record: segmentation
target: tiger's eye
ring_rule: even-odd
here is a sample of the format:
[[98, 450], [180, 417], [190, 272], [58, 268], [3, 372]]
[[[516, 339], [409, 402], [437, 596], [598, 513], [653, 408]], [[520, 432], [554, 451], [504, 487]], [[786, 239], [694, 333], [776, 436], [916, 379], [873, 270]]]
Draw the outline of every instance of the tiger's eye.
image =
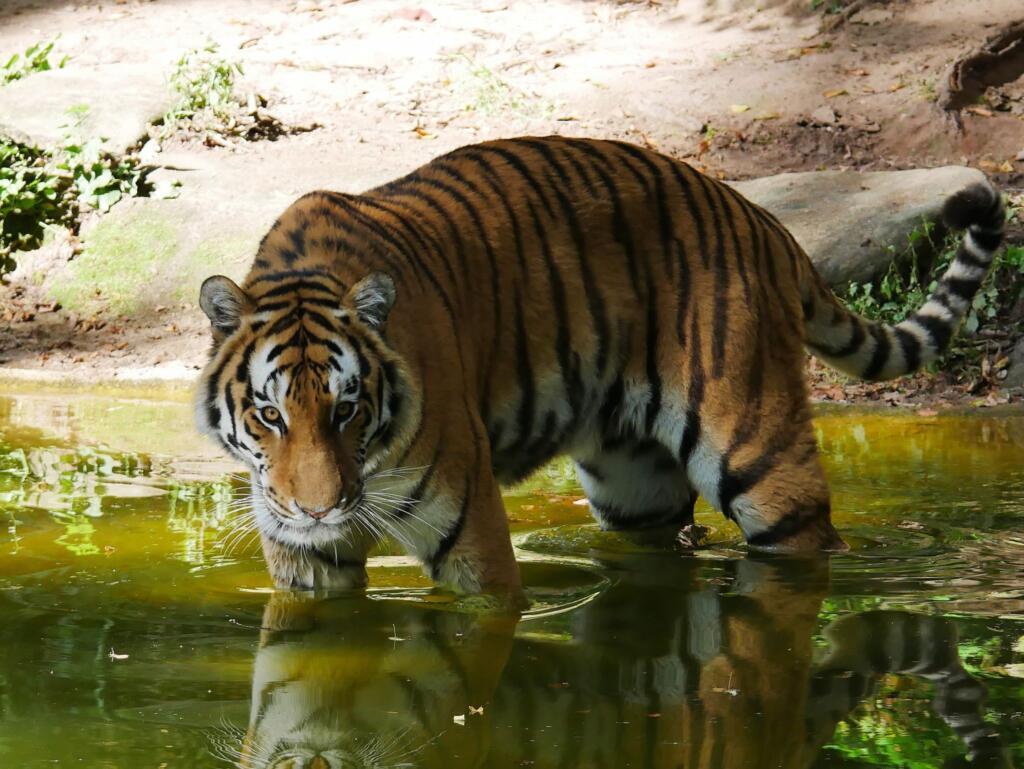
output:
[[260, 415], [263, 421], [270, 425], [276, 423], [281, 419], [281, 414], [277, 408], [270, 406], [265, 406], [260, 411]]
[[338, 423], [341, 423], [349, 419], [355, 411], [355, 404], [349, 401], [344, 401], [337, 404], [335, 412], [335, 418]]

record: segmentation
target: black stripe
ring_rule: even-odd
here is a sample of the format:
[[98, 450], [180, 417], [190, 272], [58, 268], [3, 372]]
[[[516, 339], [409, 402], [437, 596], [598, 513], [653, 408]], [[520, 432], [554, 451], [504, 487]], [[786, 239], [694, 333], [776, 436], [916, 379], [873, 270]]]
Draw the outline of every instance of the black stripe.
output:
[[780, 519], [768, 528], [747, 538], [748, 544], [757, 547], [765, 547], [774, 545], [799, 533], [815, 523], [829, 519], [831, 505], [827, 502], [820, 502], [806, 509], [797, 508]]
[[866, 338], [865, 329], [865, 323], [858, 317], [850, 312], [847, 316], [852, 326], [851, 331], [851, 337], [847, 344], [840, 348], [833, 350], [826, 349], [826, 354], [832, 357], [842, 358], [850, 356], [860, 351]]
[[[453, 330], [457, 335], [461, 327], [456, 319], [457, 315], [454, 303], [448, 291], [431, 269], [421, 263], [421, 267], [425, 276], [439, 296]], [[434, 251], [446, 269], [452, 281], [451, 286], [455, 289], [456, 283], [455, 274], [447, 260], [445, 250], [439, 246]], [[410, 190], [403, 194], [416, 199], [423, 198], [430, 201], [432, 205], [437, 205], [432, 200], [414, 190]], [[456, 248], [462, 248], [461, 242], [457, 230], [453, 230], [456, 240]], [[368, 205], [379, 209], [384, 207], [375, 201], [369, 201]], [[383, 202], [403, 205], [399, 200], [388, 200]]]
[[931, 338], [933, 347], [938, 351], [944, 350], [948, 344], [952, 335], [953, 330], [950, 324], [945, 320], [935, 316], [916, 313], [911, 319], [927, 330]]
[[[639, 301], [645, 300], [641, 285], [638, 256], [633, 237], [623, 205], [621, 194], [614, 178], [607, 173], [595, 160], [607, 164], [610, 159], [589, 143], [581, 143], [572, 145], [592, 158], [591, 167], [599, 177], [607, 192], [612, 206], [612, 237], [622, 249], [625, 256], [633, 291]], [[585, 172], [580, 164], [572, 154], [566, 154], [567, 159], [576, 167], [579, 174], [586, 178]], [[593, 197], [593, 190], [589, 188], [588, 193]]]
[[869, 380], [873, 380], [877, 378], [884, 368], [889, 359], [891, 344], [884, 326], [877, 324], [873, 324], [869, 326], [869, 330], [876, 342], [875, 348], [870, 361], [862, 374], [862, 377]]
[[474, 148], [479, 151], [493, 153], [504, 159], [523, 179], [542, 203], [545, 209], [550, 211], [552, 206], [543, 187], [533, 175], [523, 158], [517, 154], [495, 144], [484, 144]]
[[[434, 225], [423, 217], [421, 212], [409, 204], [395, 198], [380, 199], [364, 196], [360, 198], [361, 204], [394, 218], [395, 226], [405, 231], [397, 232], [412, 249], [412, 238], [425, 254], [431, 254], [440, 262], [453, 286], [457, 284], [456, 276], [447, 258], [447, 254], [441, 244], [441, 233]], [[423, 260], [417, 260], [417, 278], [422, 282], [423, 275], [437, 288], [440, 284], [434, 271]], [[410, 212], [413, 216], [404, 216], [388, 207], [389, 204]], [[450, 304], [450, 298], [445, 294], [443, 300]], [[428, 227], [430, 232], [425, 232]]]
[[520, 402], [517, 417], [517, 440], [521, 444], [530, 440], [535, 412], [536, 392], [530, 357], [529, 344], [530, 338], [525, 327], [522, 304], [518, 286], [514, 290], [514, 302], [516, 333], [516, 351], [517, 371], [519, 380]]
[[286, 350], [292, 347], [298, 346], [302, 346], [301, 341], [302, 333], [300, 329], [285, 341], [277, 344], [271, 349], [266, 358], [268, 363], [273, 361]]
[[593, 463], [583, 460], [576, 459], [575, 463], [578, 469], [590, 476], [596, 481], [600, 483], [605, 481], [605, 474]]
[[665, 272], [670, 276], [674, 273], [674, 265], [672, 258], [673, 230], [674, 225], [665, 188], [665, 179], [661, 170], [651, 157], [651, 153], [647, 152], [636, 146], [624, 142], [616, 141], [612, 144], [622, 152], [626, 153], [644, 165], [653, 180], [653, 202], [657, 205], [659, 233]]
[[968, 301], [973, 297], [981, 284], [981, 280], [968, 278], [943, 277], [940, 285], [945, 288], [953, 295], [958, 297], [963, 300]]
[[[436, 447], [429, 465], [417, 484], [411, 492], [408, 500], [395, 508], [393, 515], [398, 518], [402, 518], [407, 517], [411, 514], [422, 499], [433, 476], [436, 469], [441, 450], [440, 443]], [[410, 445], [416, 442], [414, 438]]]
[[594, 513], [605, 523], [610, 524], [612, 528], [619, 530], [634, 530], [652, 528], [671, 524], [687, 522], [689, 517], [689, 509], [661, 508], [650, 509], [639, 512], [627, 512], [620, 506], [609, 503], [599, 502], [592, 499], [588, 501]]
[[682, 467], [686, 468], [689, 460], [696, 448], [700, 436], [701, 428], [700, 417], [695, 407], [691, 405], [686, 414], [683, 432], [677, 452], [677, 456]]
[[[717, 378], [722, 375], [725, 339], [727, 310], [724, 300], [724, 294], [727, 282], [725, 244], [722, 222], [712, 199], [708, 180], [702, 174], [694, 173], [696, 184], [702, 191], [705, 201], [705, 209], [710, 217], [715, 235], [714, 272], [715, 279], [714, 286], [715, 298], [713, 311], [715, 316], [712, 326], [712, 377]], [[712, 266], [711, 254], [706, 243], [701, 249], [702, 266], [707, 270]], [[694, 212], [695, 219], [700, 215]]]
[[896, 326], [894, 329], [895, 334], [901, 346], [906, 364], [907, 373], [911, 373], [919, 368], [921, 360], [921, 348], [919, 339], [915, 335], [903, 328]]
[[521, 275], [524, 281], [528, 285], [530, 281], [530, 274], [527, 262], [523, 240], [523, 232], [517, 215], [509, 200], [507, 192], [503, 189], [503, 182], [488, 159], [477, 153], [467, 152], [459, 154], [461, 157], [477, 164], [483, 173], [484, 180], [490, 189], [493, 196], [498, 199], [503, 208], [511, 226], [515, 248], [515, 252]]
[[962, 243], [957, 253], [954, 261], [975, 269], [989, 270], [990, 262], [984, 261], [976, 257], [965, 249], [965, 247]]
[[1001, 245], [1003, 238], [1003, 231], [991, 231], [975, 228], [971, 228], [969, 232], [970, 236], [976, 244], [984, 250], [990, 253], [995, 251]]
[[534, 233], [539, 243], [548, 274], [549, 285], [552, 296], [552, 305], [556, 316], [555, 329], [556, 333], [555, 344], [563, 387], [567, 395], [573, 419], [578, 415], [583, 394], [583, 385], [579, 366], [573, 366], [570, 336], [569, 311], [564, 282], [553, 255], [546, 231], [541, 225], [539, 217], [532, 201], [526, 198], [526, 203], [534, 228]]
[[[486, 256], [489, 270], [492, 299], [491, 304], [493, 329], [483, 373], [482, 391], [485, 416], [489, 406], [491, 379], [495, 367], [494, 362], [500, 343], [502, 328], [502, 302], [500, 262], [490, 240], [480, 212], [472, 198], [465, 195], [455, 187], [437, 179], [420, 177], [417, 182], [442, 191], [452, 198], [469, 216], [476, 227], [479, 238], [478, 243], [483, 246]], [[443, 167], [439, 169], [467, 187], [476, 198], [486, 203], [485, 198], [477, 186], [450, 167]], [[466, 278], [471, 275], [467, 267]]]
[[428, 559], [431, 565], [431, 575], [434, 580], [439, 579], [441, 563], [456, 543], [465, 525], [470, 498], [470, 483], [467, 475], [463, 497], [458, 516], [455, 522], [449, 529], [439, 543], [433, 554]]
[[[577, 212], [561, 186], [555, 183], [549, 183], [554, 192], [563, 216], [568, 224], [576, 252], [584, 287], [584, 291], [597, 340], [595, 367], [598, 379], [603, 375], [608, 359], [609, 333], [609, 325], [604, 300], [587, 255], [585, 236]], [[564, 184], [568, 185], [570, 180], [564, 168], [558, 161], [549, 147], [541, 144], [537, 149]]]
[[253, 297], [256, 302], [262, 302], [268, 299], [292, 292], [305, 291], [318, 291], [329, 294], [333, 296], [337, 296], [336, 289], [316, 281], [305, 279], [301, 279], [296, 281], [283, 283], [259, 295]]
[[[395, 231], [359, 209], [356, 204], [362, 199], [353, 199], [349, 196], [332, 192], [319, 193], [324, 201], [341, 209], [352, 219], [376, 235], [383, 242], [367, 241], [376, 254], [381, 257], [394, 272], [391, 276], [396, 282], [401, 283], [405, 276], [404, 265], [412, 268], [414, 272], [424, 268], [410, 242], [400, 233], [401, 241], [396, 236]], [[387, 249], [383, 247], [383, 243], [387, 243], [404, 258], [404, 263]]]

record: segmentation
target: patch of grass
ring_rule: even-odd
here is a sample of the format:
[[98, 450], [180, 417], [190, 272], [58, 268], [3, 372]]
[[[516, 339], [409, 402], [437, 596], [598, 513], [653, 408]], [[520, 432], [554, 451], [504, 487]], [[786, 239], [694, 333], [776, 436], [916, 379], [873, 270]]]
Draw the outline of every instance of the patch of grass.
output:
[[204, 47], [187, 52], [178, 61], [170, 78], [170, 86], [177, 98], [173, 106], [164, 114], [164, 135], [181, 128], [188, 128], [200, 124], [224, 124], [230, 121], [239, 108], [239, 100], [235, 93], [236, 76], [243, 74], [242, 64], [218, 57], [219, 46], [212, 42]]
[[176, 231], [172, 224], [151, 213], [138, 213], [128, 216], [101, 220], [85, 239], [83, 253], [70, 264], [66, 272], [55, 280], [50, 294], [63, 306], [74, 311], [86, 311], [101, 300], [115, 313], [126, 314], [136, 311], [140, 304], [140, 288], [152, 283], [177, 250], [178, 246]]
[[143, 174], [136, 160], [129, 158], [119, 158], [103, 150], [102, 139], [98, 137], [83, 141], [77, 132], [88, 113], [88, 105], [79, 105], [67, 110], [71, 121], [66, 127], [65, 142], [61, 150], [57, 168], [70, 176], [79, 205], [104, 212], [124, 197], [133, 197], [139, 194]]
[[241, 236], [206, 239], [188, 254], [184, 264], [180, 265], [178, 283], [173, 292], [173, 298], [178, 301], [194, 302], [204, 279], [214, 273], [223, 273], [235, 278], [235, 271], [247, 264], [251, 254], [255, 252], [258, 246], [259, 237], [246, 238]]
[[56, 39], [47, 43], [38, 42], [30, 46], [23, 52], [13, 54], [0, 68], [0, 86], [19, 80], [34, 73], [63, 68], [70, 58], [66, 55], [59, 59], [53, 60], [51, 56], [56, 43]]
[[938, 96], [934, 79], [921, 79], [918, 84], [918, 95], [925, 100], [931, 102], [937, 102]]
[[76, 132], [87, 112], [87, 107], [81, 106], [68, 111], [70, 120], [63, 145], [58, 151], [51, 152], [0, 139], [0, 276], [15, 268], [14, 252], [40, 247], [48, 226], [64, 226], [76, 231], [80, 214], [92, 210], [105, 211], [124, 197], [140, 195], [144, 174], [134, 159], [118, 158], [104, 151], [100, 139], [81, 141]]
[[468, 70], [462, 80], [467, 83], [470, 94], [465, 109], [488, 115], [497, 115], [511, 113], [529, 117], [548, 117], [555, 113], [555, 106], [527, 93], [509, 83], [486, 66], [475, 61], [465, 54], [459, 54], [458, 58], [464, 63]]

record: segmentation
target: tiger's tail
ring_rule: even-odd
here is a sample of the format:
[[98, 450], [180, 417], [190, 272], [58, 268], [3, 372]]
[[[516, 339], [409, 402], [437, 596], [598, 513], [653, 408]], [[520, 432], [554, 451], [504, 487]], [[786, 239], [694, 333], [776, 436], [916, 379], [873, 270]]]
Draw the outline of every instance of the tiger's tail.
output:
[[987, 275], [1003, 237], [1005, 214], [1001, 195], [988, 181], [974, 184], [954, 194], [944, 202], [942, 213], [945, 224], [953, 230], [967, 230], [952, 262], [923, 306], [903, 321], [893, 326], [867, 320], [844, 307], [815, 272], [811, 271], [802, 288], [805, 317], [805, 344], [811, 352], [834, 368], [854, 377], [869, 380], [886, 380], [913, 372], [941, 355], [971, 307], [972, 299]]

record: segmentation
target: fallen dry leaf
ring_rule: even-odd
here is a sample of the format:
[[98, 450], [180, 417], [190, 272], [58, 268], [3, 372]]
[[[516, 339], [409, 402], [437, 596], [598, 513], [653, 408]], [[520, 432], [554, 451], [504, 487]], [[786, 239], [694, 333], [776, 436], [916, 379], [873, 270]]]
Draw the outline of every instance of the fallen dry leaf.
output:
[[743, 113], [750, 110], [750, 107], [748, 105], [740, 104], [734, 104], [730, 106], [730, 110], [734, 113], [738, 114]]
[[844, 95], [848, 95], [847, 89], [843, 88], [839, 88], [826, 91], [823, 94], [825, 98], [833, 98]]
[[413, 21], [419, 21], [428, 23], [434, 21], [434, 17], [429, 12], [422, 8], [403, 7], [391, 14], [391, 18], [398, 18]]
[[973, 114], [985, 117], [993, 117], [993, 112], [986, 108], [978, 106], [972, 106], [967, 108], [967, 111]]

